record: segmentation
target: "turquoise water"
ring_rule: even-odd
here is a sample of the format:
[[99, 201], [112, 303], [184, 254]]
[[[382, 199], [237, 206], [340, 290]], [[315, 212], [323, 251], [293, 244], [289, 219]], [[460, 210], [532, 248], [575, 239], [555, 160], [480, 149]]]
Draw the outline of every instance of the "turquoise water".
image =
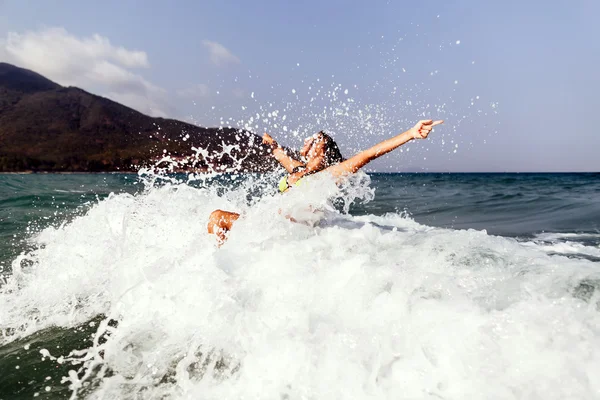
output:
[[28, 246], [27, 239], [36, 232], [52, 225], [58, 226], [84, 213], [91, 206], [99, 200], [107, 197], [110, 193], [135, 192], [142, 189], [136, 175], [110, 174], [0, 174], [0, 269], [8, 269], [11, 260]]
[[[425, 353], [402, 352], [410, 363], [382, 373], [375, 387], [375, 398], [393, 394], [394, 385], [405, 385], [406, 393], [468, 396], [477, 393], [485, 397], [527, 397], [527, 382], [543, 383], [548, 389], [533, 394], [600, 396], [597, 385], [586, 378], [598, 364], [599, 333], [597, 312], [600, 302], [600, 174], [371, 174], [358, 188], [372, 195], [352, 197], [348, 215], [333, 213], [316, 224], [270, 223], [260, 204], [276, 200], [271, 178], [241, 177], [146, 185], [136, 175], [116, 174], [37, 175], [0, 175], [0, 272], [2, 279], [0, 330], [0, 398], [65, 398], [73, 392], [62, 378], [79, 368], [79, 378], [95, 367], [77, 393], [84, 397], [94, 393], [109, 397], [192, 397], [196, 392], [234, 398], [241, 393], [253, 393], [256, 377], [249, 369], [286, 359], [296, 344], [304, 354], [321, 352], [335, 332], [346, 332], [361, 360], [347, 359], [335, 368], [359, 381], [368, 378], [356, 369], [373, 359], [372, 349], [358, 344], [369, 335], [394, 349], [378, 353], [380, 358], [399, 351], [391, 330], [413, 342], [429, 335], [432, 341], [419, 344]], [[242, 212], [248, 215], [224, 247], [217, 250], [203, 228], [209, 211], [218, 207]], [[457, 360], [462, 367], [489, 368], [443, 380], [457, 366], [444, 361], [457, 345], [436, 334], [455, 327], [458, 336], [469, 333], [483, 350], [466, 347]], [[298, 370], [293, 380], [299, 384], [284, 390], [269, 383], [292, 379], [284, 374], [264, 371], [266, 393], [297, 396], [308, 388], [319, 395], [319, 378]], [[275, 307], [297, 325], [289, 333], [278, 320], [267, 321], [274, 336], [266, 342], [284, 346], [267, 351], [257, 344], [266, 333], [251, 322], [256, 314], [265, 322], [274, 315], [261, 302]], [[366, 287], [399, 287], [413, 281], [422, 282], [388, 303], [379, 294], [372, 308], [355, 303], [351, 317], [342, 306], [371, 297]], [[323, 291], [317, 306], [305, 297], [320, 287], [335, 287], [358, 262], [369, 272], [334, 299]], [[556, 363], [555, 370], [542, 370], [520, 358], [520, 343], [528, 341], [511, 330], [514, 324], [543, 341], [530, 344], [542, 360]], [[57, 363], [53, 358], [86, 348], [103, 348], [95, 362]], [[402, 314], [410, 324], [399, 329], [394, 321], [363, 337], [364, 320], [376, 327], [376, 310], [390, 310], [380, 321]], [[439, 305], [427, 309], [446, 325], [425, 327], [413, 307], [430, 307], [433, 300]], [[341, 353], [304, 360], [322, 373], [335, 364]], [[188, 373], [177, 372], [192, 348], [206, 348], [207, 343], [224, 352], [218, 357], [198, 350], [186, 366]], [[471, 330], [465, 321], [443, 319], [455, 311], [471, 323], [503, 330], [504, 334]], [[207, 378], [197, 365], [209, 365], [237, 379]], [[248, 331], [238, 337], [193, 320], [244, 329]], [[411, 375], [418, 369], [441, 381], [434, 391], [421, 377]], [[561, 392], [552, 382], [567, 373], [571, 392]], [[523, 382], [503, 375], [520, 364]], [[281, 255], [285, 253], [290, 275], [279, 275]], [[294, 282], [303, 287], [305, 277], [314, 273], [310, 287], [295, 293]], [[107, 322], [117, 327], [114, 336], [105, 336]], [[229, 311], [221, 295], [240, 305]], [[502, 357], [483, 360], [493, 347]], [[238, 327], [228, 316], [234, 314], [246, 322]], [[493, 385], [486, 379], [488, 369], [497, 375]], [[344, 391], [342, 378], [332, 390], [338, 394]], [[589, 357], [574, 367], [580, 350]], [[416, 290], [424, 293], [417, 303], [411, 299]], [[388, 283], [368, 280], [386, 274]], [[309, 332], [303, 333], [303, 320], [311, 321]], [[305, 269], [328, 260], [318, 271]], [[239, 342], [244, 337], [255, 337], [253, 344]], [[231, 281], [225, 281], [215, 270], [224, 271]], [[580, 344], [564, 345], [577, 336]], [[46, 348], [52, 356], [43, 357], [41, 350]], [[292, 331], [300, 336], [288, 343]], [[393, 272], [400, 265], [412, 267]], [[251, 275], [260, 269], [262, 278]], [[270, 292], [279, 286], [287, 291]]]
[[[372, 201], [362, 204], [354, 204], [351, 210], [352, 215], [372, 214], [377, 215], [405, 211], [418, 222], [432, 226], [460, 229], [485, 229], [490, 234], [528, 237], [544, 232], [583, 234], [576, 240], [598, 245], [593, 236], [600, 233], [600, 173], [564, 174], [371, 174], [376, 195]], [[6, 174], [0, 176], [0, 268], [8, 269], [13, 258], [27, 247], [27, 239], [34, 233], [50, 225], [57, 226], [83, 214], [91, 206], [111, 193], [137, 193], [145, 188], [136, 175], [120, 174], [27, 175]], [[192, 183], [196, 187], [202, 184]]]

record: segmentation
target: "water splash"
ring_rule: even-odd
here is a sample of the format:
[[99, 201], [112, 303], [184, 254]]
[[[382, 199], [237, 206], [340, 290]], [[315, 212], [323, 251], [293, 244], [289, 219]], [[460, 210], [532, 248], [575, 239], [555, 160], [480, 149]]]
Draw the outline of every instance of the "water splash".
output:
[[[256, 181], [240, 182], [240, 187], [221, 194], [215, 184], [197, 187], [166, 182], [135, 195], [117, 194], [98, 202], [84, 215], [63, 226], [47, 228], [36, 237], [37, 249], [13, 261], [14, 274], [0, 292], [1, 340], [5, 343], [51, 326], [72, 327], [104, 314], [95, 332], [92, 346], [69, 354], [68, 350], [50, 349], [41, 356], [74, 365], [64, 382], [70, 384], [74, 397], [216, 398], [263, 397], [310, 398], [334, 397], [383, 398], [404, 396], [432, 398], [460, 396], [518, 398], [536, 396], [555, 399], [570, 395], [592, 397], [600, 389], [590, 375], [600, 367], [600, 315], [597, 310], [598, 291], [580, 284], [600, 279], [597, 268], [591, 262], [547, 255], [545, 249], [473, 230], [458, 231], [426, 227], [398, 214], [355, 217], [338, 212], [326, 199], [336, 192], [343, 205], [373, 196], [366, 177], [358, 176], [340, 193], [333, 182], [308, 181], [303, 189], [280, 196], [266, 192], [249, 202], [246, 187]], [[243, 213], [227, 243], [219, 249], [205, 230], [206, 217], [216, 207]], [[303, 212], [300, 224], [288, 221], [285, 213]]]

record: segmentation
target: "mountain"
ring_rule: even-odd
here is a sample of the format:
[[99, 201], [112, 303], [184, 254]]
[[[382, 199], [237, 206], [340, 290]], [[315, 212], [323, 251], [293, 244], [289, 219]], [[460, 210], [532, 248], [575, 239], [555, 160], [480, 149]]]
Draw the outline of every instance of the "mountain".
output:
[[[74, 87], [64, 87], [34, 72], [5, 63], [0, 63], [0, 172], [29, 171], [75, 171], [86, 172], [109, 171], [134, 171], [141, 166], [153, 164], [165, 155], [170, 155], [174, 159], [189, 163], [179, 169], [196, 170], [214, 169], [219, 170], [264, 171], [276, 168], [276, 163], [262, 144], [260, 137], [249, 132], [230, 128], [205, 128], [172, 119], [150, 117], [118, 103]], [[238, 147], [226, 154], [222, 151], [234, 145]], [[189, 157], [201, 153], [205, 156]], [[197, 153], [192, 148], [203, 149]]]

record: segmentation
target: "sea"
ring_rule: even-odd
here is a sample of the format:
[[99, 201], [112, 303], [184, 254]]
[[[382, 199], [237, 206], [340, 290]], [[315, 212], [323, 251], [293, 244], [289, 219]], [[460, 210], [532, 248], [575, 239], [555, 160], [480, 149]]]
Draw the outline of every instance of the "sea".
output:
[[[0, 174], [0, 399], [408, 399], [600, 399], [600, 173], [361, 173], [342, 183], [315, 176], [284, 194], [276, 193], [278, 175], [10, 174]], [[207, 217], [215, 208], [241, 213], [222, 247], [206, 231]]]

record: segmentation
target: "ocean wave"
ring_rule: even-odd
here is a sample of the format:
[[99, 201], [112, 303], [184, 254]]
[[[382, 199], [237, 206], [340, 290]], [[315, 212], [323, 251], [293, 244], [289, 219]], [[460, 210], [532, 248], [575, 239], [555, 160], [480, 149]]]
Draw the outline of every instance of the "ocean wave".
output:
[[[236, 190], [220, 191], [213, 186], [190, 187], [184, 184], [165, 184], [137, 194], [112, 194], [69, 223], [44, 229], [32, 239], [37, 249], [22, 254], [12, 262], [12, 275], [0, 291], [0, 340], [5, 344], [52, 326], [73, 327], [103, 314], [92, 348], [50, 349], [42, 354], [61, 362], [79, 362], [67, 380], [74, 392], [94, 398], [118, 398], [140, 396], [147, 398], [452, 398], [595, 397], [600, 390], [594, 372], [600, 369], [599, 290], [592, 282], [600, 281], [598, 264], [587, 260], [548, 255], [543, 245], [490, 235], [483, 230], [442, 229], [420, 224], [401, 213], [354, 216], [344, 213], [352, 202], [373, 196], [365, 176], [345, 188], [336, 208], [327, 200], [338, 189], [324, 181], [284, 195], [264, 195], [254, 202], [247, 199], [250, 182]], [[207, 216], [216, 208], [242, 212], [227, 242], [220, 249], [206, 232]], [[292, 215], [301, 222], [292, 224], [285, 215]]]

